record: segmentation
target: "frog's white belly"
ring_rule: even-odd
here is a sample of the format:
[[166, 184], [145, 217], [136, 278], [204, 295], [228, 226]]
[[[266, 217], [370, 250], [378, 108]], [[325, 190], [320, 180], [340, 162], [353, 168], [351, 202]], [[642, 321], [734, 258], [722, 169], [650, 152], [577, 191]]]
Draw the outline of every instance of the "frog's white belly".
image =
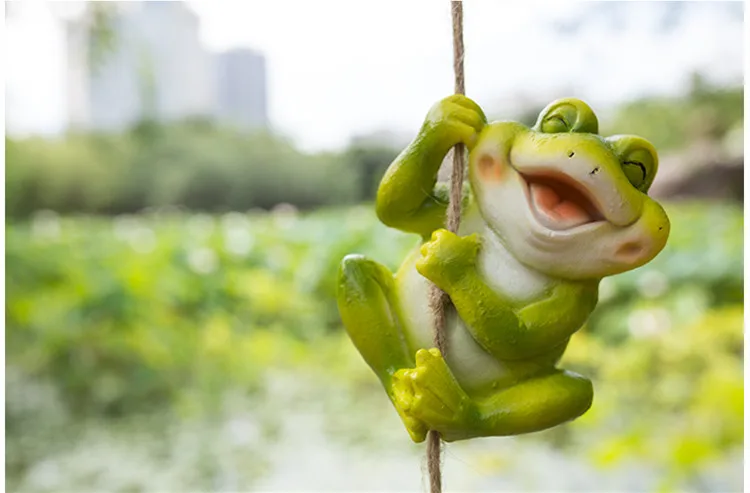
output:
[[[509, 299], [521, 301], [535, 299], [548, 289], [554, 281], [550, 278], [521, 264], [506, 250], [492, 231], [484, 229], [479, 232], [482, 244], [478, 260], [479, 270], [486, 283], [498, 292]], [[475, 341], [461, 318], [452, 310], [448, 315], [446, 326], [446, 334], [449, 350], [446, 360], [463, 389], [479, 388], [501, 379], [508, 373], [505, 366], [490, 355]], [[412, 346], [412, 350], [433, 347], [433, 318], [429, 310], [428, 301], [429, 281], [420, 275], [414, 267], [414, 262], [420, 257], [416, 251], [406, 262], [399, 273], [397, 285], [399, 310], [403, 318], [407, 338]], [[472, 231], [460, 231], [463, 236]]]

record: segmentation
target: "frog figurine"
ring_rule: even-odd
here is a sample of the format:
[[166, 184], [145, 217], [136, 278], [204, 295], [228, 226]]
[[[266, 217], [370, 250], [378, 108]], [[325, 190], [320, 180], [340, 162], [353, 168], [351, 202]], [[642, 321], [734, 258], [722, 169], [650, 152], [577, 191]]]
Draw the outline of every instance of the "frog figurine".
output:
[[[347, 332], [368, 365], [376, 373], [414, 442], [424, 441], [428, 430], [437, 430], [447, 442], [485, 436], [505, 436], [540, 431], [577, 418], [591, 407], [593, 395], [592, 382], [580, 375], [556, 367], [572, 334], [581, 328], [598, 302], [598, 284], [603, 277], [625, 272], [649, 262], [664, 248], [671, 226], [663, 208], [647, 194], [658, 167], [657, 151], [646, 139], [628, 135], [600, 137], [597, 118], [588, 104], [573, 98], [557, 100], [543, 110], [533, 128], [511, 121], [488, 123], [479, 105], [463, 95], [452, 95], [432, 106], [415, 140], [391, 163], [377, 191], [376, 212], [385, 225], [421, 235], [422, 243], [405, 260], [395, 275], [382, 265], [362, 255], [348, 255], [341, 262], [337, 280], [338, 309]], [[461, 142], [469, 149], [468, 184], [464, 186], [462, 222], [457, 235], [443, 229], [448, 201], [448, 186], [436, 183], [439, 167], [450, 149]], [[433, 319], [428, 304], [429, 283], [434, 283], [449, 295], [452, 304], [446, 316], [446, 356], [432, 347]]]

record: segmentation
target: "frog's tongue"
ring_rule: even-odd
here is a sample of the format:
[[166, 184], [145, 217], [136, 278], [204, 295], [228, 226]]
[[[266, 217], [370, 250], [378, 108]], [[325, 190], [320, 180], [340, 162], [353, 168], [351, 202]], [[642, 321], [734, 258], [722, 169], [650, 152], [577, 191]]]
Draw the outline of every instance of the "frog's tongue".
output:
[[583, 194], [569, 185], [560, 181], [552, 179], [542, 179], [529, 182], [529, 186], [532, 204], [538, 218], [542, 224], [551, 229], [558, 230], [567, 229], [594, 221], [595, 208]]

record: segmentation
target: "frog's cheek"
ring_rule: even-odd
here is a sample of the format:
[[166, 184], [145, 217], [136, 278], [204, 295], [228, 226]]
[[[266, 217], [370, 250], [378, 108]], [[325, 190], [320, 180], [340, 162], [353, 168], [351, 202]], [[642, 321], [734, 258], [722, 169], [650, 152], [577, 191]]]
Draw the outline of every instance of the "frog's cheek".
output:
[[508, 170], [508, 165], [504, 163], [496, 156], [489, 152], [485, 152], [478, 155], [476, 166], [477, 174], [483, 182], [490, 183], [498, 183], [503, 181], [507, 174]]
[[660, 253], [665, 246], [669, 235], [670, 225], [667, 215], [659, 204], [650, 199], [645, 201], [642, 214], [638, 221], [628, 228], [628, 233], [622, 236], [612, 250], [615, 263], [623, 266], [627, 270], [643, 265], [650, 261]]

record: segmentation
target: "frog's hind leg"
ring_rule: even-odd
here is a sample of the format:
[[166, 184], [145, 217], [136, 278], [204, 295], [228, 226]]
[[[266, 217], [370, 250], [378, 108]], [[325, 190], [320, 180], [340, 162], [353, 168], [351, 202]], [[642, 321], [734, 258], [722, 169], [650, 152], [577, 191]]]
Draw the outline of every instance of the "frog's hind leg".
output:
[[407, 415], [394, 401], [393, 374], [399, 369], [415, 367], [415, 360], [404, 337], [401, 321], [395, 306], [394, 277], [387, 268], [361, 255], [349, 255], [342, 260], [338, 276], [337, 297], [339, 311], [348, 334], [363, 357], [379, 378], [413, 440], [418, 442], [424, 440], [427, 430], [422, 422]]
[[341, 263], [338, 276], [337, 297], [339, 311], [344, 325], [351, 339], [365, 360], [381, 380], [389, 393], [392, 374], [399, 369], [414, 366], [414, 360], [404, 336], [399, 317], [394, 306], [394, 279], [392, 273], [384, 266], [361, 255], [347, 255]]
[[593, 396], [593, 388], [589, 380], [573, 372], [556, 369], [548, 373], [526, 380], [489, 397], [480, 404], [485, 423], [485, 434], [498, 436], [513, 435], [540, 431], [574, 419], [585, 413], [591, 405]]

